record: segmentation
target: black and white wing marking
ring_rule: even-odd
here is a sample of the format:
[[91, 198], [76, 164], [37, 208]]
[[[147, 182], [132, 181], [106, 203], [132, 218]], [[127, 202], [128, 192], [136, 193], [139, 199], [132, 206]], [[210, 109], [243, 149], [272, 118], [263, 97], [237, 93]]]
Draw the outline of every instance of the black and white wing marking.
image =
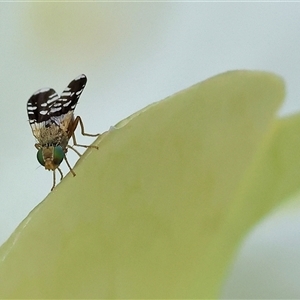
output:
[[52, 106], [50, 108], [50, 117], [52, 122], [58, 125], [65, 119], [67, 114], [69, 115], [68, 119], [72, 116], [75, 108], [78, 102], [78, 100], [83, 90], [86, 85], [87, 80], [86, 76], [83, 74], [71, 81], [67, 88], [63, 91], [58, 101], [53, 102]]
[[48, 127], [52, 124], [59, 126], [63, 120], [67, 124], [72, 118], [73, 112], [77, 104], [79, 98], [86, 84], [87, 80], [86, 76], [83, 74], [73, 80], [63, 92], [59, 98], [57, 94], [53, 89], [49, 88], [44, 88], [37, 91], [31, 96], [27, 103], [27, 111], [30, 125], [32, 129], [34, 135], [38, 140], [40, 133], [41, 128]]
[[27, 111], [30, 125], [32, 129], [34, 135], [38, 138], [39, 134], [38, 134], [40, 129], [48, 126], [51, 122], [51, 117], [50, 113], [51, 107], [59, 98], [57, 94], [53, 89], [49, 88], [44, 88], [35, 92], [30, 98], [27, 103]]

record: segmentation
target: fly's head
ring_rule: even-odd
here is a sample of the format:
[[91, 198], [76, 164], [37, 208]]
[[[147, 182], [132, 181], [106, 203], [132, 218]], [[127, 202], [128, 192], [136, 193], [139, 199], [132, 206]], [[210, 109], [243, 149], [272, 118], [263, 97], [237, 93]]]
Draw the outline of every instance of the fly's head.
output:
[[45, 167], [45, 169], [54, 171], [57, 167], [58, 168], [65, 156], [65, 152], [61, 146], [59, 145], [45, 145], [43, 146], [39, 146], [39, 148], [37, 154], [37, 159], [41, 165]]

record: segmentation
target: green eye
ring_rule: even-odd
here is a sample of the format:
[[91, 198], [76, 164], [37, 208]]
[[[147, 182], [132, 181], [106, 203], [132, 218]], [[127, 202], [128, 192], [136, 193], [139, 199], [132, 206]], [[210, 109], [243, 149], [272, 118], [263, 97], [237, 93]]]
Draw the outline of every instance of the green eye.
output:
[[37, 153], [37, 160], [38, 160], [40, 164], [44, 166], [45, 164], [43, 157], [42, 149], [39, 149]]
[[54, 148], [53, 159], [53, 163], [58, 166], [62, 161], [65, 155], [65, 154], [61, 146], [55, 146]]
[[[49, 149], [47, 152], [45, 149], [43, 154], [43, 148], [39, 149], [37, 153], [37, 159], [42, 166], [46, 165], [45, 164], [44, 157], [45, 154], [47, 159], [47, 157], [52, 158], [53, 156], [52, 162], [55, 166], [59, 166], [63, 159], [65, 155], [65, 154], [61, 146], [57, 146], [53, 147], [50, 147], [53, 148], [53, 154], [52, 151]], [[49, 153], [49, 150], [52, 152]]]

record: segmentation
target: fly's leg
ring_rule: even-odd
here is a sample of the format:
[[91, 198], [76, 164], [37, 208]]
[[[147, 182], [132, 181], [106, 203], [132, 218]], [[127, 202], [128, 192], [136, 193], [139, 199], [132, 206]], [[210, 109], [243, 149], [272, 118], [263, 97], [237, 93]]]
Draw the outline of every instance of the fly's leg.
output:
[[[53, 190], [56, 185], [56, 177], [55, 170], [53, 170], [53, 184], [51, 190], [52, 192]], [[60, 168], [58, 166], [57, 168], [61, 176], [60, 181], [63, 179], [63, 174]]]
[[[98, 149], [98, 147], [96, 146], [90, 145], [86, 145], [78, 144], [74, 133], [79, 123], [81, 128], [81, 134], [84, 136], [96, 137], [100, 135], [101, 134], [91, 134], [85, 133], [84, 128], [83, 122], [80, 116], [77, 116], [74, 121], [73, 120], [72, 126], [69, 131], [69, 137], [72, 137], [73, 141], [73, 146], [77, 146], [87, 148], [93, 148]], [[80, 157], [82, 155], [71, 146], [68, 145], [68, 147], [75, 151]]]
[[61, 176], [60, 181], [63, 179], [63, 174], [60, 168], [58, 166], [57, 168]]
[[53, 184], [51, 190], [52, 192], [56, 184], [55, 171], [54, 169], [53, 172]]
[[[75, 175], [76, 177], [76, 173], [74, 172], [67, 159], [65, 155], [64, 158], [66, 162], [68, 167], [69, 167], [70, 171], [74, 177]], [[60, 170], [59, 167], [58, 169]], [[61, 178], [62, 180], [62, 177]]]
[[66, 146], [71, 149], [76, 153], [77, 153], [80, 158], [81, 154], [73, 147], [69, 145]]

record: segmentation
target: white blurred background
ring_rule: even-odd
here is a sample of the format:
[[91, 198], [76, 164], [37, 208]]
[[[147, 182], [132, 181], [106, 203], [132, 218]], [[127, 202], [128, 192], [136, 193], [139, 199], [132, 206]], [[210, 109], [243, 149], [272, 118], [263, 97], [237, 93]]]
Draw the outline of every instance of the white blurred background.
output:
[[[88, 82], [75, 112], [84, 119], [86, 131], [92, 133], [103, 132], [111, 126], [152, 102], [158, 101], [182, 89], [219, 73], [234, 69], [254, 69], [271, 71], [281, 75], [285, 79], [287, 87], [287, 98], [279, 114], [286, 115], [300, 110], [300, 3], [117, 3], [2, 3], [0, 5], [0, 31], [1, 35], [0, 52], [1, 81], [0, 120], [1, 147], [0, 164], [0, 243], [4, 242], [23, 219], [49, 193], [52, 182], [52, 174], [40, 167], [36, 159], [35, 141], [27, 120], [26, 102], [37, 89], [50, 86], [60, 93], [72, 79], [82, 73], [87, 74]], [[256, 227], [243, 245], [233, 265], [222, 293], [222, 298], [300, 298], [300, 210], [298, 205], [291, 209], [280, 210]], [[73, 165], [78, 157], [69, 153], [70, 161]], [[68, 170], [63, 167], [64, 173]]]

